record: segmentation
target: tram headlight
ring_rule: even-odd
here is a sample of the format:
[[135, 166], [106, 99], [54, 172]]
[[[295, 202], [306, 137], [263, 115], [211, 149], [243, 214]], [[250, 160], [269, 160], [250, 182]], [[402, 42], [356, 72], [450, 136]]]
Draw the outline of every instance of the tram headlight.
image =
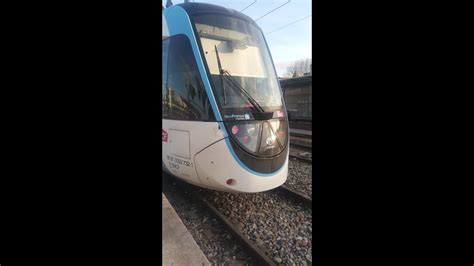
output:
[[271, 120], [270, 123], [272, 127], [273, 131], [274, 132], [276, 133], [280, 128], [280, 120]]
[[279, 153], [283, 150], [286, 145], [286, 124], [283, 120], [275, 119], [268, 121], [264, 122], [263, 126], [262, 139], [260, 143], [259, 155], [266, 156], [273, 156]]
[[258, 137], [259, 129], [259, 127], [257, 125], [253, 124], [249, 124], [248, 126], [247, 124], [246, 130], [247, 128], [247, 132], [250, 136], [254, 137]]
[[277, 155], [285, 148], [287, 140], [287, 126], [285, 121], [281, 119], [273, 119], [268, 121], [251, 121], [227, 122], [226, 124], [228, 129], [232, 136], [232, 139], [248, 152], [252, 153], [258, 156], [269, 157]]
[[258, 144], [258, 139], [261, 125], [259, 121], [254, 122], [244, 122], [246, 123], [238, 122], [227, 125], [234, 138], [238, 143], [250, 152], [255, 153], [257, 152]]
[[233, 125], [231, 130], [233, 135], [237, 135], [239, 132], [239, 127], [237, 125]]

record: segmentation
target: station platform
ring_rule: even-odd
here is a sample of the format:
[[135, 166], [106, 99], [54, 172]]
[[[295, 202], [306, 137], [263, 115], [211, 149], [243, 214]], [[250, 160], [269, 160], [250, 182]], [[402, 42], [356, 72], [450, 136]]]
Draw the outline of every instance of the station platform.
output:
[[163, 265], [167, 266], [190, 265], [211, 265], [185, 226], [173, 208], [164, 194], [162, 192], [162, 253]]

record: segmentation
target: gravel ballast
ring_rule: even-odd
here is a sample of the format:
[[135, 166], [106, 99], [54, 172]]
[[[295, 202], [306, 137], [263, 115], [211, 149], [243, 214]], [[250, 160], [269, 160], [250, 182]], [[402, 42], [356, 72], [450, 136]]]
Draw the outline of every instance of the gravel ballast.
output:
[[[212, 265], [257, 265], [257, 261], [252, 256], [248, 254], [244, 248], [212, 214], [203, 206], [193, 198], [188, 193], [181, 190], [179, 186], [173, 185], [179, 182], [163, 176], [164, 181], [162, 183], [164, 193], [182, 221], [204, 254]], [[182, 185], [191, 189], [197, 189], [191, 185], [186, 184]]]
[[273, 191], [251, 194], [242, 194], [213, 191], [204, 189], [200, 189], [203, 196], [211, 203], [235, 225], [243, 232], [246, 237], [268, 252], [268, 256], [274, 260], [277, 264], [288, 265], [311, 265], [312, 259], [312, 210], [284, 196], [279, 192]]
[[298, 160], [299, 159], [290, 157], [289, 160], [289, 165], [288, 176], [287, 180], [284, 185], [291, 189], [301, 193], [308, 196], [308, 197], [312, 198], [312, 164]]

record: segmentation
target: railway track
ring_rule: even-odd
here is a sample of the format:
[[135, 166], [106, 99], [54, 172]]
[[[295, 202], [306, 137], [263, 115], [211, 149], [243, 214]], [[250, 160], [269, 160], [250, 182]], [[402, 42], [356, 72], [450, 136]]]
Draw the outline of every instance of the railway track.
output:
[[[308, 163], [312, 163], [312, 159], [304, 156], [302, 156], [298, 153], [300, 151], [303, 152], [312, 152], [312, 143], [311, 136], [306, 135], [304, 136], [294, 136], [294, 134], [290, 136], [290, 156], [290, 157], [295, 158], [301, 161], [307, 162]], [[297, 152], [291, 152], [293, 150], [297, 150]]]
[[268, 251], [263, 250], [251, 241], [228, 219], [203, 197], [200, 194], [193, 191], [192, 194], [195, 198], [203, 203], [218, 220], [222, 222], [231, 233], [247, 250], [251, 254], [256, 258], [260, 265], [276, 265], [276, 263], [268, 256], [266, 254]]
[[301, 202], [311, 208], [312, 206], [312, 198], [311, 198], [308, 196], [294, 190], [284, 185], [283, 185], [278, 188], [289, 196], [295, 198], [296, 200]]
[[288, 155], [291, 157], [289, 158], [295, 158], [301, 161], [308, 163], [312, 163], [312, 159], [305, 157], [293, 154]]
[[[211, 213], [221, 222], [222, 222], [235, 238], [239, 241], [241, 245], [245, 247], [249, 254], [252, 254], [258, 262], [258, 265], [282, 265], [279, 263], [275, 263], [271, 256], [272, 252], [271, 251], [249, 239], [249, 235], [244, 233], [244, 229], [241, 229], [228, 218], [221, 211], [205, 198], [205, 196], [196, 191], [192, 191], [192, 195], [206, 206]], [[290, 189], [286, 186], [282, 186], [273, 190], [269, 193], [277, 193], [284, 196], [282, 198], [289, 198], [288, 202], [295, 202], [291, 204], [301, 205], [311, 209], [312, 205], [312, 199], [307, 196]]]
[[312, 148], [312, 137], [310, 136], [296, 136], [293, 134], [291, 135], [290, 136], [290, 145], [296, 147], [307, 150], [311, 150]]
[[[266, 250], [264, 250], [259, 247], [247, 238], [230, 220], [215, 207], [199, 193], [194, 189], [188, 189], [180, 180], [175, 183], [186, 193], [188, 193], [210, 211], [210, 212], [220, 223], [224, 225], [227, 230], [234, 236], [247, 251], [250, 254], [258, 261], [258, 265], [277, 265], [270, 257], [266, 255]], [[170, 178], [174, 178], [166, 174], [163, 174]]]
[[309, 151], [313, 150], [312, 149], [312, 145], [310, 144], [304, 144], [296, 142], [290, 142], [290, 146], [291, 146], [302, 149]]
[[[228, 231], [250, 255], [252, 255], [259, 265], [279, 265], [282, 263], [276, 263], [272, 257], [272, 252], [257, 242], [250, 238], [248, 233], [237, 225], [230, 217], [216, 206], [214, 204], [210, 198], [206, 198], [205, 193], [202, 193], [202, 189], [197, 189], [179, 180], [175, 182], [183, 193], [186, 193], [196, 200], [196, 201], [201, 203], [200, 205], [207, 209]], [[288, 202], [292, 202], [291, 205], [296, 204], [295, 207], [299, 205], [304, 208], [311, 208], [312, 204], [312, 199], [285, 186], [282, 186], [266, 193], [276, 193], [274, 201], [278, 198]], [[168, 175], [169, 179], [174, 177]]]

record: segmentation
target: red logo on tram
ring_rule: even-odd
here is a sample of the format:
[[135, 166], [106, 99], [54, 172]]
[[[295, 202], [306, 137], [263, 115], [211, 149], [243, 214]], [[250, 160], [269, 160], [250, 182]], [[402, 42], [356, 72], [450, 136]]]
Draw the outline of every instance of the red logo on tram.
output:
[[168, 142], [168, 133], [164, 130], [162, 128], [162, 141], [164, 142]]

